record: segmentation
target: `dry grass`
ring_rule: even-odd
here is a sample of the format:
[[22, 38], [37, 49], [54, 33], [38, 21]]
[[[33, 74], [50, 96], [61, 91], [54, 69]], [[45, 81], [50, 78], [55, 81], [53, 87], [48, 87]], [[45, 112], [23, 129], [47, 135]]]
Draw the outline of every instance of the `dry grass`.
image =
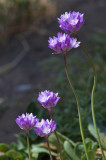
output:
[[36, 28], [39, 28], [42, 23], [48, 23], [56, 17], [57, 10], [56, 3], [55, 1], [49, 0], [32, 0], [26, 1], [16, 0], [12, 1], [8, 0], [1, 0], [0, 3], [1, 8], [0, 11], [0, 32], [2, 35], [2, 37], [5, 37], [6, 35], [13, 34], [27, 30], [28, 30], [29, 27], [34, 24]]

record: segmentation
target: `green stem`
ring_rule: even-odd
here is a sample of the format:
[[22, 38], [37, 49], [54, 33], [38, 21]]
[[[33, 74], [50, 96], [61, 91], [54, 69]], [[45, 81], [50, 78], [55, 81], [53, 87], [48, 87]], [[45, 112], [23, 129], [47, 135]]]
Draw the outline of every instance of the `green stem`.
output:
[[[98, 141], [101, 151], [103, 159], [105, 160], [104, 152], [103, 151], [100, 138], [99, 133], [97, 127], [95, 115], [94, 106], [94, 95], [96, 87], [97, 79], [97, 75], [95, 65], [92, 59], [89, 55], [87, 51], [81, 42], [80, 46], [81, 48], [88, 58], [91, 65], [93, 69], [94, 73], [94, 81], [92, 91], [91, 97], [91, 101], [92, 115], [93, 121], [97, 136]], [[75, 34], [77, 39], [79, 40], [79, 38], [77, 34]]]
[[80, 130], [83, 142], [86, 156], [87, 158], [87, 160], [89, 160], [86, 146], [85, 141], [83, 130], [82, 123], [81, 115], [80, 110], [80, 105], [78, 97], [72, 83], [69, 77], [68, 69], [67, 64], [66, 54], [64, 52], [64, 59], [65, 65], [65, 69], [68, 81], [70, 85], [76, 99], [78, 111], [79, 119]]
[[47, 143], [50, 156], [50, 160], [53, 160], [51, 153], [51, 152], [49, 144], [48, 137], [46, 137], [46, 139]]
[[31, 160], [30, 150], [29, 137], [29, 132], [27, 132], [27, 144], [28, 148], [29, 160]]
[[[60, 153], [60, 160], [62, 160], [62, 154], [60, 141], [57, 133], [55, 129], [54, 133], [56, 137], [58, 144], [58, 149]], [[53, 116], [52, 109], [47, 110], [49, 111], [50, 118], [53, 120]]]

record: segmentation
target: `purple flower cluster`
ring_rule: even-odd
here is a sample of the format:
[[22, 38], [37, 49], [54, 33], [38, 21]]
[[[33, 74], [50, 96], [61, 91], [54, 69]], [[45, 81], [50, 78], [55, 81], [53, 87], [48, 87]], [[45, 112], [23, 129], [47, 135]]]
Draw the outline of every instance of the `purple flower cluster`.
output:
[[[47, 120], [42, 119], [40, 123], [39, 120], [36, 116], [33, 116], [32, 112], [31, 114], [27, 113], [25, 114], [27, 115], [23, 114], [20, 117], [19, 115], [17, 119], [16, 117], [16, 122], [20, 128], [26, 131], [28, 131], [32, 129], [32, 128], [36, 128], [34, 129], [36, 133], [37, 134], [42, 137], [49, 136], [56, 128], [56, 124], [55, 122], [51, 120], [49, 122], [48, 118]], [[39, 101], [44, 108], [49, 109], [55, 106], [56, 106], [57, 102], [59, 101], [60, 97], [58, 97], [58, 93], [56, 93], [45, 90], [44, 92], [39, 93], [38, 101]]]
[[49, 109], [55, 106], [56, 106], [57, 102], [59, 101], [60, 97], [58, 97], [58, 93], [56, 93], [45, 90], [44, 92], [39, 93], [38, 99], [37, 99], [42, 106], [47, 109]]
[[35, 129], [34, 129], [37, 135], [39, 135], [41, 137], [48, 137], [56, 128], [56, 123], [55, 122], [51, 120], [49, 122], [48, 118], [47, 120], [42, 119], [41, 122], [37, 122], [35, 126]]
[[68, 12], [70, 13], [66, 12], [64, 13], [66, 14], [62, 14], [60, 17], [59, 19], [58, 17], [58, 23], [60, 24], [59, 27], [64, 31], [67, 33], [71, 34], [72, 33], [76, 32], [81, 28], [84, 23], [83, 15], [85, 15], [78, 12], [72, 11], [74, 12]]
[[38, 120], [35, 115], [34, 117], [32, 113], [31, 114], [27, 113], [25, 114], [27, 115], [23, 114], [20, 116], [19, 115], [17, 119], [16, 117], [16, 122], [20, 128], [26, 131], [28, 131], [32, 129], [36, 124], [38, 121]]
[[61, 53], [65, 53], [69, 51], [73, 48], [77, 48], [79, 46], [80, 42], [79, 41], [78, 43], [76, 38], [72, 38], [67, 34], [63, 33], [65, 34], [63, 34], [59, 32], [57, 35], [57, 37], [54, 36], [53, 38], [50, 37], [48, 41], [49, 43], [49, 48], [53, 49], [57, 54]]
[[85, 15], [78, 12], [72, 11], [74, 12], [65, 12], [65, 14], [62, 14], [58, 19], [58, 23], [60, 24], [59, 26], [62, 30], [66, 32], [68, 34], [63, 34], [59, 32], [58, 31], [57, 37], [53, 36], [53, 38], [49, 37], [48, 44], [49, 42], [49, 48], [53, 49], [54, 50], [56, 54], [63, 53], [65, 53], [69, 51], [73, 48], [77, 48], [80, 44], [80, 42], [78, 42], [76, 38], [70, 37], [70, 34], [75, 33], [80, 29], [84, 22], [83, 15]]

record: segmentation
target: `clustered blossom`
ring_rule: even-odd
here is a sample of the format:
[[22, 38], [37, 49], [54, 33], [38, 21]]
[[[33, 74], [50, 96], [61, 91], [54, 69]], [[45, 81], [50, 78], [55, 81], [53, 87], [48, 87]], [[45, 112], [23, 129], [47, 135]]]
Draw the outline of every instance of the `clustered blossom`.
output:
[[56, 123], [55, 122], [51, 120], [49, 122], [48, 118], [47, 120], [42, 119], [41, 122], [37, 122], [35, 126], [35, 129], [34, 129], [37, 135], [39, 135], [41, 137], [48, 137], [56, 128]]
[[49, 43], [49, 48], [53, 49], [57, 54], [61, 53], [65, 53], [69, 51], [73, 48], [77, 48], [79, 46], [80, 42], [78, 42], [76, 38], [71, 37], [67, 34], [63, 33], [65, 34], [63, 34], [59, 32], [58, 33], [56, 38], [55, 35], [52, 39], [51, 36], [48, 41]]
[[28, 131], [32, 129], [36, 124], [38, 121], [38, 120], [35, 115], [34, 117], [32, 113], [31, 114], [27, 113], [25, 114], [27, 115], [23, 114], [20, 116], [19, 115], [17, 119], [16, 117], [16, 122], [20, 128], [26, 131]]
[[64, 31], [67, 33], [71, 34], [72, 33], [76, 32], [81, 28], [84, 23], [84, 20], [83, 15], [85, 15], [78, 12], [72, 11], [74, 12], [68, 12], [70, 13], [66, 12], [65, 13], [64, 15], [63, 13], [60, 17], [59, 19], [58, 17], [58, 23], [60, 24], [59, 27]]
[[43, 92], [39, 93], [38, 99], [37, 99], [42, 106], [47, 109], [49, 109], [55, 106], [56, 106], [57, 102], [59, 101], [60, 97], [58, 97], [58, 93], [55, 93], [51, 91], [51, 92], [46, 90]]

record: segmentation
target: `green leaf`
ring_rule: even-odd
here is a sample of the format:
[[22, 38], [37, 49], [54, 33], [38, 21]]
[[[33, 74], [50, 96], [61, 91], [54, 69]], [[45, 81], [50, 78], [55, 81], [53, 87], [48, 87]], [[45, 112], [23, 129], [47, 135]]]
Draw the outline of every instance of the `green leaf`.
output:
[[70, 156], [71, 159], [72, 157], [72, 160], [80, 160], [78, 156], [76, 155], [75, 151], [72, 147], [70, 143], [67, 141], [65, 141], [64, 144], [64, 149], [66, 153]]
[[[38, 109], [36, 108], [36, 104], [33, 100], [28, 106], [26, 110], [26, 112], [30, 113], [37, 114], [38, 113]], [[37, 113], [36, 112], [37, 110]]]
[[70, 139], [59, 132], [57, 132], [58, 136], [64, 141], [66, 140], [73, 146], [77, 145]]
[[97, 137], [95, 129], [93, 125], [94, 124], [89, 124], [88, 127], [89, 132], [91, 133], [93, 137], [97, 140]]
[[[37, 154], [41, 153], [45, 153], [49, 154], [49, 153], [48, 149], [44, 148], [39, 144], [37, 145], [32, 145], [31, 150], [31, 152]], [[50, 153], [54, 156], [58, 155], [54, 152], [52, 152]]]
[[101, 142], [104, 149], [106, 149], [106, 134], [102, 133], [101, 136]]
[[[61, 133], [56, 131], [57, 134], [61, 145], [63, 146], [64, 145], [64, 141], [66, 141], [66, 140], [73, 146], [77, 145], [71, 140], [65, 136], [61, 134]], [[58, 148], [58, 143], [56, 137], [56, 136], [53, 132], [49, 137], [49, 142], [51, 143]]]
[[94, 150], [94, 152], [97, 148], [97, 143], [92, 141], [90, 138], [86, 138], [85, 141], [87, 147], [87, 151]]
[[[50, 143], [54, 145], [54, 147], [55, 145], [57, 149], [58, 147], [58, 145], [56, 137], [54, 133], [52, 133], [49, 137], [48, 139]], [[61, 144], [63, 143], [60, 139], [59, 137], [59, 139]]]
[[8, 158], [9, 158], [13, 160], [18, 160], [16, 159], [20, 160], [24, 160], [23, 157], [21, 153], [12, 149], [6, 152], [7, 159]]
[[[95, 152], [93, 151], [89, 151], [88, 154], [89, 160], [95, 160]], [[84, 154], [81, 158], [81, 160], [88, 160], [86, 158], [86, 154]]]
[[45, 110], [44, 110], [37, 108], [37, 104], [33, 101], [28, 105], [26, 112], [29, 113], [33, 113], [35, 116], [36, 114], [39, 119], [43, 117], [42, 116], [44, 117], [45, 113]]
[[2, 143], [0, 143], [0, 152], [6, 152], [10, 149], [9, 148], [8, 144]]
[[21, 149], [20, 150], [27, 146], [26, 136], [24, 134], [18, 135], [16, 133], [16, 136], [18, 140], [17, 149]]
[[[85, 141], [87, 149], [87, 151], [88, 153], [92, 151], [94, 154], [95, 156], [96, 154], [97, 146], [98, 146], [97, 142], [95, 142], [89, 138], [86, 138]], [[87, 157], [85, 155], [85, 151], [83, 143], [79, 142], [78, 144], [77, 142], [77, 146], [76, 144], [75, 150], [78, 156], [81, 157]]]
[[6, 155], [0, 155], [0, 160], [6, 160], [7, 159]]

